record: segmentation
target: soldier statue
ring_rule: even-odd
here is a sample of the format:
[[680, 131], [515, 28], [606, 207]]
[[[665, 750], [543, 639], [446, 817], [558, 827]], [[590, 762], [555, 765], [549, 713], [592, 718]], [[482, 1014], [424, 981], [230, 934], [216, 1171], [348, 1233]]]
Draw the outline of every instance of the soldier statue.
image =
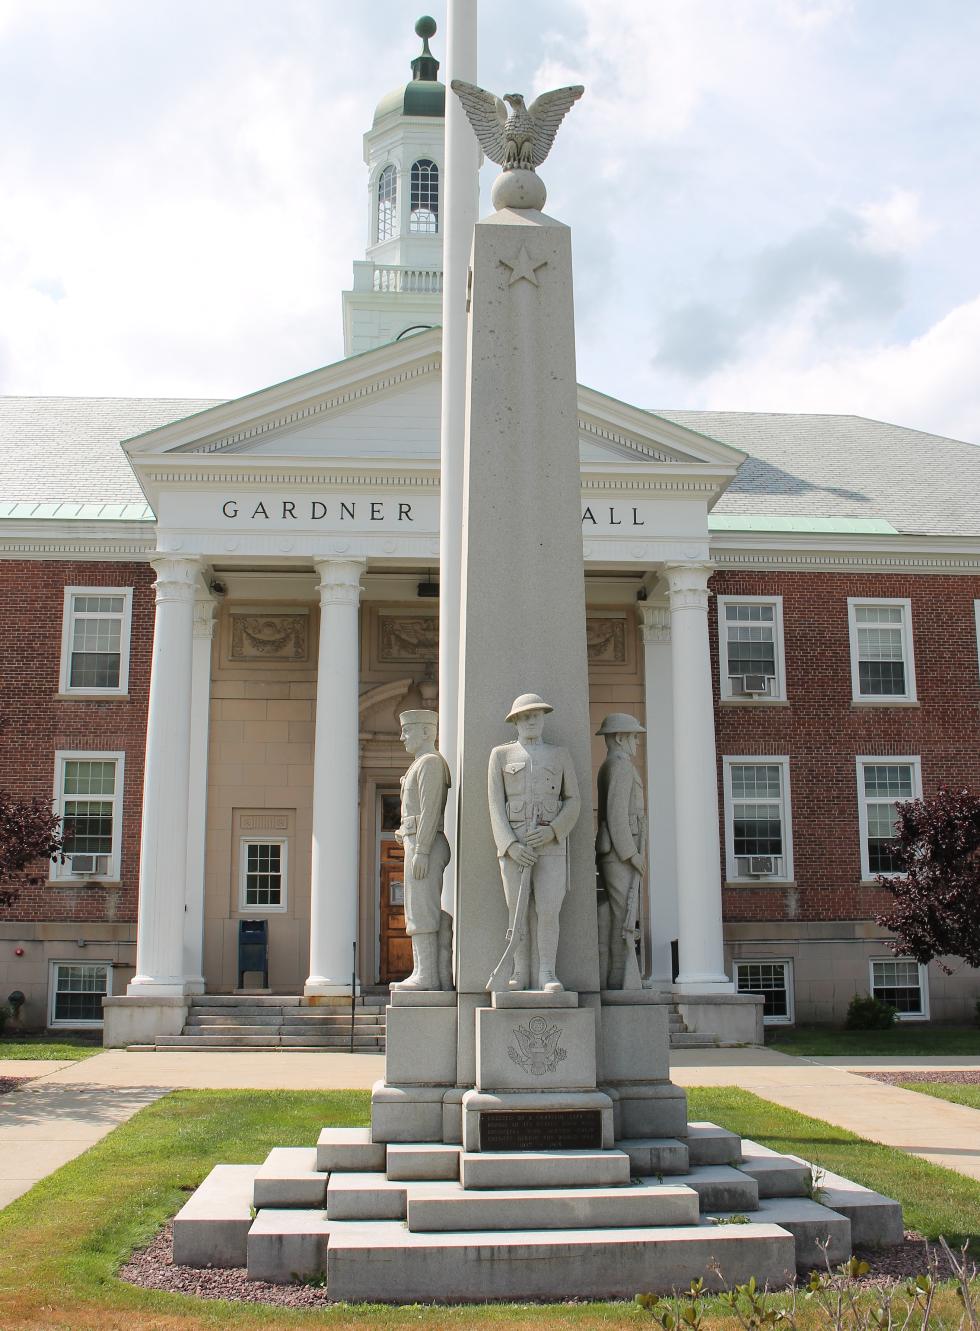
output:
[[560, 909], [567, 890], [568, 872], [566, 840], [580, 815], [580, 795], [570, 756], [564, 748], [543, 742], [544, 717], [554, 709], [541, 698], [531, 693], [517, 697], [506, 719], [516, 725], [518, 740], [492, 749], [488, 777], [489, 810], [509, 915], [508, 947], [487, 988], [501, 988], [503, 978], [511, 990], [531, 989], [531, 906], [534, 910], [538, 959], [537, 989], [553, 993], [563, 991], [556, 974]]
[[450, 781], [448, 765], [435, 746], [438, 716], [433, 710], [415, 709], [400, 714], [402, 744], [414, 760], [401, 780], [401, 822], [395, 837], [404, 848], [404, 883], [407, 932], [412, 941], [413, 971], [406, 979], [391, 987], [402, 989], [438, 990], [451, 987], [451, 978], [440, 965], [439, 932], [445, 933], [447, 920], [440, 906], [443, 875], [450, 859], [450, 848], [444, 833], [444, 813]]
[[639, 989], [641, 982], [635, 947], [640, 881], [645, 871], [646, 823], [643, 786], [633, 762], [639, 735], [645, 733], [644, 727], [631, 715], [614, 713], [605, 717], [597, 733], [605, 738], [607, 756], [597, 773], [598, 825], [596, 844], [596, 859], [599, 876], [608, 898], [610, 909], [608, 989]]

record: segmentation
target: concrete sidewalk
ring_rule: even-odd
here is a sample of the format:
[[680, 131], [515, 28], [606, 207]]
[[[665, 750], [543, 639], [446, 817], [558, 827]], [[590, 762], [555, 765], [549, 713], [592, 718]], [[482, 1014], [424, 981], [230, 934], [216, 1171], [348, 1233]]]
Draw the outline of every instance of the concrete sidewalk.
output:
[[[384, 1055], [305, 1051], [206, 1053], [184, 1051], [144, 1053], [111, 1050], [78, 1062], [0, 1061], [0, 1076], [37, 1078], [0, 1099], [0, 1208], [89, 1147], [145, 1105], [172, 1089], [369, 1089], [384, 1073]], [[980, 1112], [861, 1077], [848, 1068], [980, 1068], [979, 1059], [803, 1059], [760, 1048], [673, 1050], [672, 1077], [680, 1086], [737, 1086], [779, 1104], [911, 1153], [980, 1180]]]

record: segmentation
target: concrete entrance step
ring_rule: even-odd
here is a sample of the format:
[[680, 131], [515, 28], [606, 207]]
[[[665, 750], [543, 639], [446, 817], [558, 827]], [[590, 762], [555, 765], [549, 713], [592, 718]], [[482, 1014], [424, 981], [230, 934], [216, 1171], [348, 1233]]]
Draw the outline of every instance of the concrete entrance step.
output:
[[417, 1234], [398, 1221], [331, 1221], [321, 1210], [262, 1210], [255, 1219], [247, 1237], [248, 1277], [280, 1283], [326, 1275], [328, 1296], [335, 1301], [472, 1302], [517, 1298], [565, 1300], [573, 1289], [578, 1298], [631, 1298], [640, 1290], [669, 1291], [703, 1275], [709, 1289], [745, 1282], [754, 1276], [759, 1284], [782, 1289], [795, 1271], [794, 1241], [790, 1232], [775, 1224], [716, 1226], [704, 1224], [661, 1228], [567, 1229]]
[[[339, 1037], [317, 1036], [302, 1036], [286, 1037], [275, 1034], [211, 1034], [203, 1035], [191, 1033], [172, 1036], [158, 1036], [154, 1047], [161, 1050], [172, 1049], [195, 1050], [262, 1050], [315, 1049], [342, 1052], [350, 1048], [350, 1040]], [[354, 1051], [363, 1053], [384, 1052], [385, 1042], [381, 1037], [355, 1036]]]
[[542, 1188], [600, 1188], [630, 1184], [630, 1158], [622, 1151], [567, 1150], [534, 1152], [463, 1152], [460, 1157], [460, 1180], [463, 1188], [482, 1190], [511, 1190], [531, 1186]]
[[592, 1229], [692, 1225], [699, 1223], [698, 1194], [683, 1185], [638, 1184], [612, 1188], [534, 1189], [480, 1191], [449, 1186], [445, 1191], [419, 1195], [415, 1185], [409, 1185], [407, 1200], [408, 1229], [413, 1232], [456, 1232], [525, 1229]]
[[685, 1031], [676, 1031], [672, 1029], [670, 1033], [670, 1044], [672, 1048], [711, 1048], [720, 1046], [720, 1038], [715, 1034]]

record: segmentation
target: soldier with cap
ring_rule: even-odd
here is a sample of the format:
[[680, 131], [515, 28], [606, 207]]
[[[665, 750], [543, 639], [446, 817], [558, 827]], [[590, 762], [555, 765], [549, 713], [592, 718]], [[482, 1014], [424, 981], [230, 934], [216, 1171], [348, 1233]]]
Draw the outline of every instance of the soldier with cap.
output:
[[509, 915], [509, 937], [514, 937], [513, 972], [507, 984], [515, 991], [531, 988], [531, 942], [527, 923], [532, 898], [535, 911], [538, 960], [537, 988], [551, 993], [563, 990], [555, 972], [559, 933], [559, 914], [567, 888], [567, 838], [580, 814], [580, 799], [575, 772], [566, 749], [543, 742], [544, 717], [554, 709], [539, 696], [531, 693], [517, 697], [506, 719], [516, 725], [518, 740], [492, 749], [489, 765], [488, 786], [490, 815]]
[[596, 734], [605, 737], [607, 756], [599, 770], [597, 779], [598, 819], [596, 858], [599, 875], [610, 904], [609, 970], [608, 989], [640, 988], [639, 972], [635, 958], [635, 928], [639, 898], [639, 883], [645, 871], [645, 849], [646, 825], [643, 785], [632, 760], [636, 753], [637, 737], [645, 732], [644, 727], [630, 714], [614, 713], [605, 717]]
[[450, 848], [444, 833], [444, 813], [450, 781], [449, 765], [435, 747], [438, 717], [435, 711], [416, 709], [400, 713], [401, 739], [413, 761], [401, 781], [401, 822], [396, 835], [404, 850], [405, 913], [408, 933], [412, 942], [414, 968], [410, 976], [392, 988], [436, 990], [452, 986], [447, 976], [440, 977], [439, 954], [439, 931], [443, 923], [440, 902], [443, 876], [450, 858]]

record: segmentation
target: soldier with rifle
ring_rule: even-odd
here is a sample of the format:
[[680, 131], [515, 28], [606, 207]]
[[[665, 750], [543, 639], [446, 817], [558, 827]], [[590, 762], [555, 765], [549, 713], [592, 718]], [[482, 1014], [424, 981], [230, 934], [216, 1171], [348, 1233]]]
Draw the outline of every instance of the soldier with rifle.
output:
[[[517, 697], [506, 720], [516, 725], [518, 740], [492, 749], [488, 775], [489, 810], [509, 915], [508, 946], [488, 984], [488, 989], [526, 990], [533, 987], [552, 993], [563, 991], [555, 971], [559, 934], [559, 914], [568, 886], [567, 838], [579, 817], [580, 801], [577, 781], [569, 753], [564, 748], [543, 742], [544, 717], [553, 708], [535, 693]], [[538, 971], [532, 986], [530, 921], [532, 904], [536, 921]]]
[[642, 984], [636, 956], [636, 924], [638, 912], [640, 882], [645, 871], [646, 823], [643, 786], [633, 762], [639, 735], [645, 733], [644, 727], [629, 714], [614, 713], [605, 717], [597, 733], [605, 738], [607, 754], [597, 776], [598, 810], [598, 828], [596, 842], [596, 861], [601, 882], [606, 891], [610, 905], [609, 962], [608, 989], [640, 989]]

